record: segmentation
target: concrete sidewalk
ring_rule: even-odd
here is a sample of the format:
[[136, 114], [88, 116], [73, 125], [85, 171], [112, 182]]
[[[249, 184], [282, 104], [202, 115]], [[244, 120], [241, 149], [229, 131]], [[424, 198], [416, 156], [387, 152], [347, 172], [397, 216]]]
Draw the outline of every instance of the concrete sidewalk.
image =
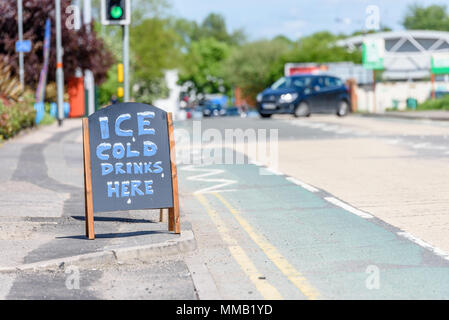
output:
[[373, 117], [387, 117], [407, 119], [420, 120], [444, 121], [449, 121], [449, 111], [439, 110], [431, 110], [427, 111], [389, 111], [384, 113], [372, 114], [361, 114], [362, 116]]
[[0, 146], [0, 219], [0, 271], [11, 272], [16, 270], [43, 269], [54, 269], [63, 264], [77, 263], [78, 264], [114, 263], [132, 259], [144, 260], [150, 256], [170, 254], [193, 250], [195, 243], [190, 224], [182, 220], [182, 234], [178, 235], [168, 232], [167, 222], [159, 222], [159, 210], [105, 213], [95, 214], [95, 223], [96, 241], [90, 241], [85, 238], [83, 171], [81, 120], [65, 120], [63, 128], [58, 128], [56, 124], [29, 132], [7, 142]]

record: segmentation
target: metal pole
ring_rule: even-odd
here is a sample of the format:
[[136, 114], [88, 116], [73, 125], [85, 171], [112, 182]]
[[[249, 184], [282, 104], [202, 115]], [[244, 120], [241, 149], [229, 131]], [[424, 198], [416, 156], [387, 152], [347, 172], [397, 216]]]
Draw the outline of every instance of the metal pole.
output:
[[123, 54], [124, 76], [124, 102], [129, 102], [130, 98], [129, 83], [129, 25], [124, 25], [123, 28]]
[[[94, 114], [95, 110], [95, 82], [93, 72], [88, 69], [84, 71], [85, 85], [88, 97], [87, 101], [88, 107], [88, 115]], [[90, 25], [92, 20], [91, 7], [91, 0], [84, 0], [83, 5], [83, 18], [87, 33], [91, 33], [91, 29]]]
[[435, 74], [431, 72], [431, 98], [434, 99], [435, 99], [436, 94], [435, 93]]
[[91, 31], [91, 26], [90, 26], [92, 19], [92, 5], [91, 0], [84, 0], [83, 5], [83, 19], [87, 32], [90, 33]]
[[[20, 42], [24, 41], [23, 40], [23, 15], [22, 10], [23, 12], [22, 5], [22, 0], [18, 0], [17, 2], [18, 10], [18, 33], [19, 33], [18, 37]], [[21, 87], [21, 90], [24, 91], [25, 84], [24, 75], [24, 54], [23, 52], [19, 52], [19, 75]]]
[[58, 114], [58, 123], [61, 127], [64, 117], [63, 102], [64, 104], [64, 83], [63, 60], [63, 52], [61, 36], [61, 7], [60, 0], [55, 0], [56, 22], [56, 51], [57, 64], [56, 68], [57, 92]]
[[377, 70], [373, 69], [373, 113], [376, 113], [377, 111], [377, 107], [376, 90], [376, 71]]

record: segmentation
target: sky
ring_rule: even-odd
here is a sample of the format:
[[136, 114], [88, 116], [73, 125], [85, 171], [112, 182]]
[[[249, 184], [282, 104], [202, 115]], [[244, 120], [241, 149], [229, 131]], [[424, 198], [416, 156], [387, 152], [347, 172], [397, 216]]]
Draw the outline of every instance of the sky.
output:
[[294, 40], [318, 31], [328, 30], [334, 33], [342, 33], [349, 34], [356, 30], [360, 30], [364, 28], [367, 16], [366, 10], [369, 5], [376, 5], [379, 9], [380, 23], [395, 30], [403, 30], [401, 23], [409, 5], [417, 3], [421, 5], [442, 4], [449, 6], [449, 0], [295, 0], [169, 0], [172, 5], [172, 14], [200, 22], [211, 12], [222, 14], [225, 18], [229, 29], [234, 30], [242, 27], [251, 41], [264, 38], [271, 38], [277, 35], [282, 34]]

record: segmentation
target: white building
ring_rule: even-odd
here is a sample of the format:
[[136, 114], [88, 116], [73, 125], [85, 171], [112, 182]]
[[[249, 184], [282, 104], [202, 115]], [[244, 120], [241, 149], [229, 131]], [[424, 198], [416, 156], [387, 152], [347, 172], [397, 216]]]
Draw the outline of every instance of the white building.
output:
[[163, 99], [159, 99], [153, 102], [155, 106], [169, 112], [173, 113], [174, 118], [176, 119], [178, 115], [179, 111], [179, 99], [181, 91], [181, 87], [177, 84], [178, 78], [179, 80], [178, 74], [178, 70], [167, 70], [164, 75], [167, 86], [169, 90], [169, 94], [168, 98]]

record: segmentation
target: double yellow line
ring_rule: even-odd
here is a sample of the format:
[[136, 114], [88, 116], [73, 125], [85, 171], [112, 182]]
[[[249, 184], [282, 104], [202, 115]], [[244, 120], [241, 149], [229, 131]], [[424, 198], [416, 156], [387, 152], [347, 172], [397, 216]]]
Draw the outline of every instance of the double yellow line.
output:
[[262, 275], [242, 248], [231, 235], [223, 220], [222, 220], [218, 214], [210, 205], [206, 198], [201, 194], [197, 194], [196, 196], [199, 201], [204, 207], [216, 226], [223, 240], [229, 247], [230, 252], [238, 264], [265, 299], [276, 300], [282, 299], [282, 297], [278, 290], [266, 281], [260, 279]]
[[[264, 237], [255, 231], [251, 225], [243, 218], [239, 211], [234, 208], [218, 193], [212, 193], [232, 214], [237, 221], [247, 233], [250, 237], [282, 273], [309, 299], [318, 299], [320, 296], [318, 291], [310, 285], [306, 278], [292, 266], [279, 251]], [[229, 245], [229, 249], [234, 258], [239, 264], [248, 277], [255, 285], [259, 292], [263, 295], [265, 299], [283, 299], [278, 290], [266, 281], [260, 281], [260, 273], [250, 259], [232, 236], [223, 221], [218, 214], [210, 205], [206, 198], [203, 194], [197, 194], [196, 196], [199, 201], [204, 207], [216, 226], [224, 241]]]

